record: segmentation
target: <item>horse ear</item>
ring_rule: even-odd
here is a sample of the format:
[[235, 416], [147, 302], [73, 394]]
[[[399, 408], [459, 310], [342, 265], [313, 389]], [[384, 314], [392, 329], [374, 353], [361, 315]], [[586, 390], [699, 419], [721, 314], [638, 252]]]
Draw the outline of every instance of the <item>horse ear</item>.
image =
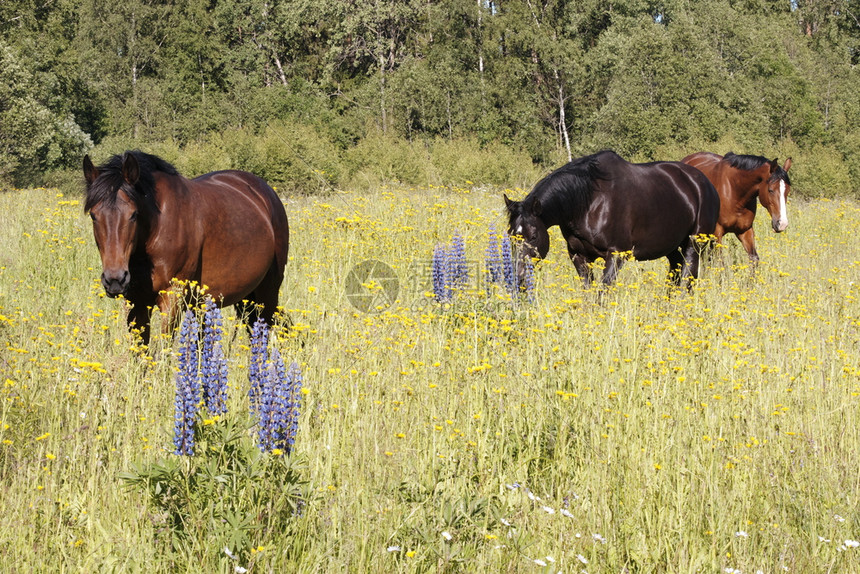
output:
[[83, 158], [83, 170], [85, 179], [88, 185], [90, 185], [96, 180], [99, 175], [97, 168], [93, 164], [88, 154]]
[[532, 214], [537, 217], [541, 216], [542, 210], [542, 206], [539, 200], [535, 199], [532, 204]]
[[124, 180], [130, 185], [134, 186], [139, 179], [140, 171], [139, 165], [133, 153], [126, 152], [123, 157], [122, 172]]
[[783, 166], [783, 169], [787, 172], [790, 168], [792, 164], [792, 159], [790, 156], [785, 162]]
[[505, 205], [507, 209], [510, 209], [511, 204], [514, 203], [513, 201], [508, 198], [506, 194], [503, 194], [504, 202], [505, 200]]
[[770, 163], [770, 169], [771, 173], [774, 173], [779, 167], [778, 158], [774, 158]]

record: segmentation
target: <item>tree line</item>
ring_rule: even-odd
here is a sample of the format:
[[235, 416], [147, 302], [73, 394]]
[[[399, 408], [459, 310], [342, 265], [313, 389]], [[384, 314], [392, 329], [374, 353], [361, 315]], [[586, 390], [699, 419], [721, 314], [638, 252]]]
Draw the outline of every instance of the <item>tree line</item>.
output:
[[4, 0], [0, 5], [0, 183], [22, 186], [42, 182], [53, 173], [78, 167], [82, 154], [94, 148], [96, 157], [131, 147], [159, 151], [191, 174], [226, 166], [250, 169], [274, 181], [306, 190], [371, 181], [396, 180], [409, 183], [460, 183], [467, 179], [506, 186], [585, 153], [611, 147], [630, 160], [677, 159], [695, 150], [793, 156], [795, 188], [809, 195], [860, 194], [860, 0], [135, 0]]

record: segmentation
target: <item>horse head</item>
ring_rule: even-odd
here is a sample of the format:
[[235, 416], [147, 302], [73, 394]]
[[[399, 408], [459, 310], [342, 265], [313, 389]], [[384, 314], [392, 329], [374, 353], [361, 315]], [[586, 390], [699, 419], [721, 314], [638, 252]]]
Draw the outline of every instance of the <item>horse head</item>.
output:
[[509, 223], [508, 234], [512, 237], [522, 237], [522, 253], [524, 257], [544, 259], [549, 251], [549, 235], [547, 227], [541, 218], [542, 208], [540, 201], [536, 198], [529, 202], [523, 201], [512, 201], [504, 194], [504, 198], [509, 217]]
[[541, 218], [542, 208], [539, 200], [535, 199], [528, 201], [512, 201], [504, 194], [504, 198], [509, 217], [509, 225], [508, 234], [518, 247], [520, 258], [516, 266], [516, 272], [518, 284], [524, 284], [527, 266], [526, 261], [537, 258], [542, 259], [546, 257], [549, 249], [549, 233], [546, 225]]
[[759, 197], [761, 204], [767, 209], [771, 216], [771, 222], [773, 230], [778, 233], [783, 232], [788, 227], [787, 200], [791, 190], [791, 183], [787, 173], [793, 161], [789, 157], [781, 168], [776, 158], [769, 163], [770, 173], [766, 180], [766, 184], [760, 188]]
[[140, 212], [142, 192], [136, 187], [141, 178], [141, 169], [134, 154], [126, 151], [120, 159], [96, 169], [88, 155], [84, 157], [83, 168], [87, 189], [87, 197], [85, 208], [92, 220], [95, 240], [100, 253], [103, 267], [101, 282], [108, 296], [115, 297], [127, 293], [131, 280], [129, 265], [131, 257], [138, 246], [141, 234]]

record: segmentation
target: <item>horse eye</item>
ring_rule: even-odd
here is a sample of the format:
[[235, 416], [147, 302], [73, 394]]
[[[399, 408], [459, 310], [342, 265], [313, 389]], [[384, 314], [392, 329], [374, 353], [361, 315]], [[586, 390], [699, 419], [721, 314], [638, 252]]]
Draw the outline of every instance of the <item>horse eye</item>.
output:
[[135, 222], [137, 218], [138, 214], [138, 212], [136, 211], [132, 213], [130, 217], [130, 221]]
[[96, 220], [96, 217], [94, 213], [90, 212], [89, 215], [93, 222], [97, 221]]

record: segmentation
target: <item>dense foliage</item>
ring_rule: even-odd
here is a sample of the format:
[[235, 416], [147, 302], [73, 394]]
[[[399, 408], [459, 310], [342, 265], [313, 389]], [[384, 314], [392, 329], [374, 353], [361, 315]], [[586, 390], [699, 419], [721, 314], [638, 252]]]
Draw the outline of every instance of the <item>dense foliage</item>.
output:
[[531, 179], [533, 162], [542, 168], [608, 146], [633, 159], [676, 159], [693, 150], [730, 151], [795, 157], [796, 190], [814, 196], [860, 191], [860, 0], [377, 0], [369, 3], [352, 0], [129, 0], [125, 2], [5, 0], [0, 7], [0, 180], [22, 186], [55, 169], [77, 167], [81, 154], [95, 144], [103, 156], [127, 147], [155, 148], [191, 173], [232, 166], [253, 170], [275, 182], [306, 190], [384, 180], [426, 184], [470, 180], [509, 185]]

